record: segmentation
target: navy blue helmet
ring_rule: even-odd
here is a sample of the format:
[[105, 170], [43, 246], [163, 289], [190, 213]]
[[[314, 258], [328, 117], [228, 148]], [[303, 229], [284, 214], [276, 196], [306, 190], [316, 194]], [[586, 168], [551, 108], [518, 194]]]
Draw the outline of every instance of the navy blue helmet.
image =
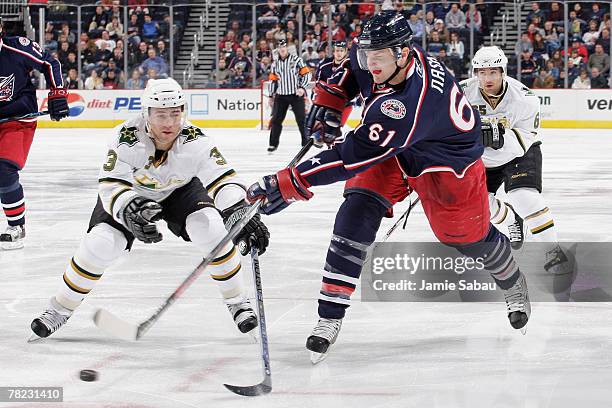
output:
[[358, 45], [360, 49], [367, 50], [375, 50], [387, 48], [405, 47], [410, 45], [413, 33], [407, 20], [403, 14], [391, 10], [387, 11], [383, 11], [373, 16], [364, 26], [361, 33], [358, 38]]

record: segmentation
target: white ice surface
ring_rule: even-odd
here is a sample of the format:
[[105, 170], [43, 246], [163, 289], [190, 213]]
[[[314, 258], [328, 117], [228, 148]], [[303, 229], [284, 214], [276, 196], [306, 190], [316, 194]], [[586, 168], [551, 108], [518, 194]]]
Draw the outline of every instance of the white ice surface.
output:
[[[507, 407], [512, 408], [609, 407], [612, 403], [612, 305], [603, 303], [535, 303], [526, 337], [509, 328], [503, 304], [413, 303], [361, 303], [357, 292], [331, 356], [319, 366], [312, 367], [304, 343], [315, 322], [320, 277], [336, 211], [341, 201], [342, 184], [317, 188], [312, 202], [295, 204], [281, 214], [264, 218], [273, 236], [267, 253], [260, 258], [271, 351], [273, 391], [269, 396], [249, 399], [231, 394], [222, 386], [223, 382], [239, 385], [254, 384], [262, 380], [258, 346], [238, 333], [211, 280], [204, 275], [139, 342], [130, 343], [110, 338], [95, 328], [91, 319], [95, 307], [104, 307], [135, 323], [149, 316], [203, 256], [165, 230], [165, 241], [152, 247], [137, 243], [131, 255], [112, 267], [65, 327], [47, 340], [26, 344], [31, 319], [40, 313], [61, 282], [63, 270], [79, 243], [96, 200], [96, 178], [106, 153], [106, 138], [112, 133], [105, 129], [40, 129], [22, 179], [26, 191], [28, 211], [27, 247], [22, 251], [0, 252], [0, 386], [64, 386], [64, 403], [50, 404], [0, 403], [2, 407], [267, 407]], [[555, 218], [561, 241], [612, 241], [612, 130], [543, 130], [545, 196]], [[258, 130], [211, 129], [221, 151], [248, 183], [285, 165], [298, 149], [298, 132], [286, 132], [275, 155], [266, 154], [267, 134]], [[419, 207], [410, 217], [406, 231], [396, 231], [391, 240], [402, 241], [435, 240]], [[80, 369], [95, 369], [101, 374], [98, 382], [86, 383], [77, 379]], [[394, 220], [384, 220], [378, 236], [382, 236]], [[244, 267], [244, 275], [250, 288], [250, 267]], [[395, 214], [401, 214], [408, 203], [399, 203]]]

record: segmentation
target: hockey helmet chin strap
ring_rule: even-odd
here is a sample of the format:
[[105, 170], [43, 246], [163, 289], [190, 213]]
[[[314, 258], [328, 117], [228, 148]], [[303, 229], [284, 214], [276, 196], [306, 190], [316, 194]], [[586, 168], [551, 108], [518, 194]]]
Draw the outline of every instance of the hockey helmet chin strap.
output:
[[[396, 47], [395, 54], [396, 54], [396, 58], [395, 63], [396, 67], [393, 73], [383, 82], [379, 84], [376, 85], [379, 85], [390, 86], [389, 81], [391, 81], [400, 71], [408, 66], [412, 58], [414, 58], [412, 50], [412, 48], [408, 46], [410, 50], [408, 54], [408, 58], [406, 64], [403, 66], [398, 65], [398, 61], [401, 57], [401, 51], [404, 47]], [[396, 49], [399, 48], [399, 51]]]
[[493, 98], [500, 98], [503, 94], [507, 83], [502, 77], [502, 82], [500, 90], [498, 94], [496, 95], [489, 94], [485, 89], [481, 87], [482, 92], [486, 94], [488, 97]]

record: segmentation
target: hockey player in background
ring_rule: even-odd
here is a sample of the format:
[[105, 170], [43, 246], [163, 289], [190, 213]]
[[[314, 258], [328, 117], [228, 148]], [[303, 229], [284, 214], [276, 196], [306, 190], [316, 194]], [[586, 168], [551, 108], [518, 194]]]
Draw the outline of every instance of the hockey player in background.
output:
[[[205, 256], [217, 245], [248, 208], [245, 199], [245, 187], [237, 181], [236, 173], [221, 154], [213, 140], [185, 119], [186, 96], [178, 83], [172, 79], [149, 80], [142, 97], [143, 114], [124, 123], [110, 143], [107, 159], [100, 171], [98, 200], [90, 221], [88, 231], [74, 256], [68, 263], [59, 289], [44, 312], [31, 323], [32, 331], [39, 337], [47, 337], [61, 327], [68, 319], [112, 263], [131, 248], [135, 239], [149, 244], [161, 241], [162, 237], [154, 222], [164, 220], [175, 235], [192, 242], [199, 253]], [[216, 282], [232, 317], [241, 332], [246, 333], [257, 326], [257, 319], [246, 294], [241, 273], [241, 261], [234, 245], [230, 243], [208, 268], [211, 276]], [[244, 255], [250, 250], [251, 240], [255, 240], [259, 253], [264, 253], [269, 241], [269, 232], [257, 214], [243, 229], [236, 239]]]
[[[335, 72], [340, 69], [344, 72], [343, 64], [350, 64], [348, 57], [348, 50], [346, 41], [343, 40], [333, 41], [333, 56], [323, 59], [318, 66], [315, 75], [315, 82], [325, 82], [332, 77]], [[345, 124], [352, 110], [352, 103], [348, 102], [346, 107], [343, 109], [341, 117], [341, 125]], [[313, 99], [314, 97], [314, 90], [313, 92]]]
[[[298, 165], [267, 176], [250, 187], [247, 194], [249, 201], [264, 199], [262, 211], [267, 214], [277, 213], [295, 201], [310, 200], [314, 194], [308, 188], [353, 178], [346, 184], [345, 199], [336, 216], [332, 240], [327, 256], [319, 299], [319, 320], [306, 344], [313, 353], [313, 362], [320, 361], [337, 338], [350, 298], [356, 287], [368, 248], [374, 240], [382, 219], [395, 203], [404, 199], [411, 188], [417, 192], [433, 232], [440, 241], [455, 248], [465, 256], [485, 259], [484, 266], [504, 294], [509, 322], [516, 329], [522, 329], [527, 324], [531, 311], [525, 278], [512, 256], [509, 240], [491, 225], [484, 165], [481, 159], [483, 149], [481, 132], [491, 132], [491, 126], [480, 122], [479, 114], [472, 109], [452, 75], [433, 57], [428, 57], [421, 48], [411, 43], [412, 31], [405, 16], [391, 11], [379, 13], [366, 23], [355, 50], [351, 49], [349, 76], [341, 87], [331, 82], [318, 84], [313, 109], [318, 110], [317, 124], [307, 126], [314, 131], [313, 136], [334, 145]], [[354, 98], [360, 91], [366, 98], [361, 124], [342, 139], [336, 120], [326, 120], [331, 116], [339, 116], [346, 101]]]
[[[57, 121], [68, 116], [67, 91], [64, 87], [60, 63], [36, 43], [24, 37], [5, 37], [1, 16], [0, 18], [0, 119], [15, 117], [38, 112], [36, 89], [31, 80], [30, 74], [34, 69], [42, 72], [50, 88], [48, 96], [48, 109], [52, 120]], [[0, 201], [9, 226], [5, 232], [0, 232], [0, 247], [6, 250], [23, 248], [25, 235], [25, 202], [24, 193], [18, 173], [25, 166], [37, 124], [36, 118], [0, 123]]]
[[[478, 110], [483, 121], [491, 124], [495, 133], [491, 133], [489, 138], [483, 138], [484, 149], [483, 160], [486, 170], [491, 217], [491, 222], [509, 236], [514, 247], [520, 247], [524, 238], [524, 227], [530, 232], [533, 241], [550, 243], [546, 256], [545, 271], [557, 274], [571, 273], [569, 260], [559, 245], [551, 210], [546, 204], [542, 195], [542, 156], [538, 134], [540, 123], [540, 102], [538, 97], [522, 83], [507, 75], [507, 59], [502, 50], [495, 46], [489, 46], [478, 49], [472, 61], [473, 77], [461, 83], [466, 96], [474, 108]], [[508, 203], [498, 199], [494, 196], [503, 183]]]

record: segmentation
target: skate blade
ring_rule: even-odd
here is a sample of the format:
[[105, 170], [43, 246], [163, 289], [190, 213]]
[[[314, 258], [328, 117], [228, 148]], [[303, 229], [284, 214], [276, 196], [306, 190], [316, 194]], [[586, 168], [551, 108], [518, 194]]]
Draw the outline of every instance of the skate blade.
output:
[[520, 331], [522, 335], [526, 335], [527, 331], [527, 329], [528, 328], [524, 327], [520, 329]]
[[34, 343], [44, 339], [38, 336], [34, 333], [32, 333], [29, 338], [28, 337], [27, 343]]
[[310, 353], [311, 364], [315, 365], [323, 361], [328, 357], [329, 351], [329, 350], [324, 353], [319, 353], [312, 351]]
[[22, 242], [14, 242], [16, 243], [8, 242], [3, 242], [0, 246], [1, 249], [6, 251], [10, 251], [22, 249], [24, 248], [24, 243]]
[[256, 344], [260, 343], [259, 342], [258, 335], [257, 337], [256, 331], [258, 330], [253, 329], [252, 330], [246, 333], [245, 334]]

